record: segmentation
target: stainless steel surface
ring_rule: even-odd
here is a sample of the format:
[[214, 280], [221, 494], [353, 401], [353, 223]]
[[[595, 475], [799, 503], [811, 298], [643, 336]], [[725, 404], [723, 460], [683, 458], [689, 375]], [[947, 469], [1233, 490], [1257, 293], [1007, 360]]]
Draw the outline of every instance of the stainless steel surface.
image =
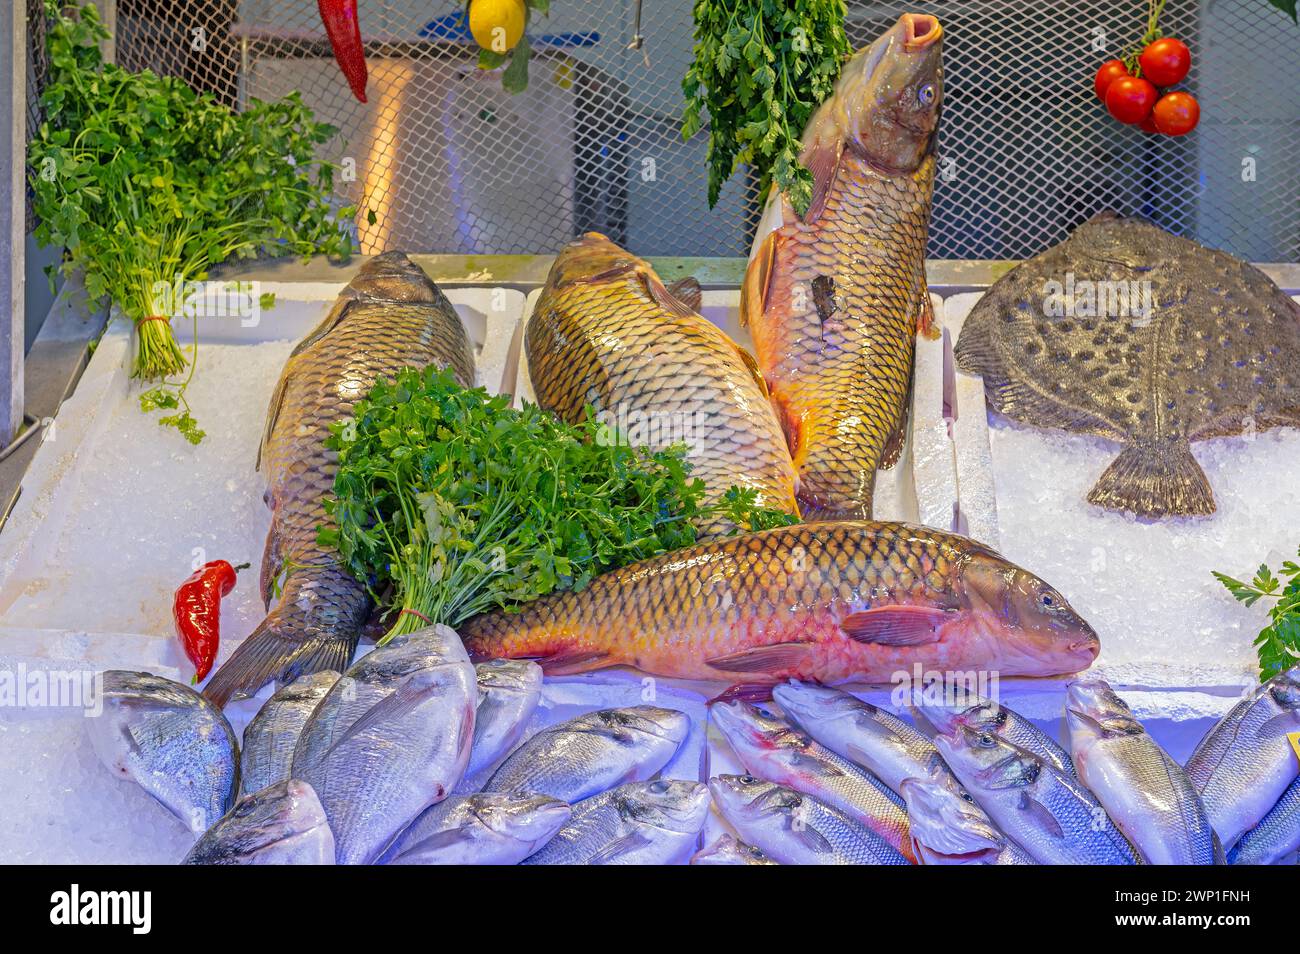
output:
[[0, 156], [4, 157], [6, 175], [0, 181], [0, 447], [7, 445], [18, 433], [23, 421], [23, 357], [25, 346], [24, 278], [26, 181], [25, 177], [26, 81], [26, 22], [23, 7], [12, 3], [0, 10], [0, 34], [8, 44], [8, 62], [0, 71]]

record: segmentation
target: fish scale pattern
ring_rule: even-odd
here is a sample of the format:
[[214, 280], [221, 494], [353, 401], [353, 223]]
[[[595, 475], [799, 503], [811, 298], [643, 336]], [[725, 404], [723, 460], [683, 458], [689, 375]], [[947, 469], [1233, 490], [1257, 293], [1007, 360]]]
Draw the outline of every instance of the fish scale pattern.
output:
[[757, 356], [778, 405], [782, 410], [799, 480], [799, 497], [808, 518], [870, 519], [876, 471], [886, 460], [886, 449], [904, 426], [919, 317], [928, 304], [923, 265], [935, 166], [931, 156], [909, 175], [885, 175], [861, 159], [845, 154], [822, 215], [814, 222], [790, 221], [775, 234], [771, 282], [762, 312], [750, 318]]
[[[589, 236], [564, 252], [526, 327], [526, 346], [530, 376], [539, 404], [574, 424], [582, 419], [588, 404], [632, 444], [661, 449], [679, 441], [686, 445], [693, 476], [705, 482], [704, 504], [717, 503], [731, 486], [756, 490], [758, 505], [795, 514], [794, 471], [786, 443], [762, 385], [740, 351], [719, 328], [689, 309], [656, 299], [650, 289], [661, 284], [648, 265], [598, 237]], [[589, 260], [588, 276], [619, 262], [624, 266], [603, 280], [573, 280], [578, 256]], [[703, 539], [734, 528], [727, 520], [711, 520], [700, 528]]]

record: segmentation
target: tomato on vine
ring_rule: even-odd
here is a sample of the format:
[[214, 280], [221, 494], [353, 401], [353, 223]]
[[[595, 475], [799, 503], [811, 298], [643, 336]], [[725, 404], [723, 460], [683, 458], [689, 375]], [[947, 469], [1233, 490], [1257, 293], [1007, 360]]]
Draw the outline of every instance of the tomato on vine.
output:
[[1141, 75], [1158, 87], [1170, 87], [1183, 81], [1189, 72], [1191, 63], [1191, 54], [1187, 46], [1179, 40], [1172, 37], [1163, 37], [1148, 44], [1141, 53], [1138, 60], [1141, 70]]
[[1176, 91], [1168, 93], [1157, 101], [1152, 112], [1152, 118], [1157, 131], [1170, 136], [1181, 136], [1190, 132], [1198, 125], [1200, 114], [1199, 102], [1191, 94]]

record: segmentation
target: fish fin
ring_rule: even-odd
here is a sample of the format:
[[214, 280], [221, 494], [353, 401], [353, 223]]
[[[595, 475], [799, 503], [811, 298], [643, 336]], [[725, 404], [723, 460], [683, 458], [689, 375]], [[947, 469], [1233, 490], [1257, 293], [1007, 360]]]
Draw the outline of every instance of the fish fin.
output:
[[700, 313], [702, 308], [702, 288], [698, 280], [692, 276], [688, 276], [666, 285], [666, 291], [681, 303], [695, 313]]
[[269, 609], [275, 586], [283, 571], [284, 561], [280, 549], [280, 537], [278, 531], [278, 522], [273, 518], [267, 536], [260, 570], [259, 583], [264, 611]]
[[733, 342], [734, 347], [740, 359], [752, 376], [764, 397], [770, 402], [773, 400], [770, 390], [759, 366], [757, 361], [749, 350], [742, 346]]
[[430, 692], [442, 687], [441, 677], [434, 671], [426, 671], [410, 676], [390, 694], [380, 699], [349, 725], [347, 729], [332, 742], [327, 750], [315, 759], [320, 763], [349, 741], [358, 737], [372, 727], [386, 721], [395, 721], [407, 715], [426, 700]]
[[593, 651], [591, 652], [563, 652], [536, 659], [544, 674], [554, 676], [575, 674], [604, 668], [618, 664], [605, 652]]
[[933, 300], [923, 279], [922, 284], [922, 304], [918, 321], [918, 334], [928, 340], [938, 340], [942, 333], [937, 326], [933, 304]]
[[[1284, 712], [1271, 718], [1260, 725], [1256, 733], [1257, 738], [1266, 739], [1280, 730], [1290, 728], [1295, 719], [1294, 713]], [[1297, 738], [1294, 744], [1300, 745], [1300, 738]], [[1300, 757], [1299, 752], [1296, 757]]]
[[897, 427], [884, 447], [879, 470], [888, 470], [895, 466], [901, 458], [906, 439], [909, 422], [913, 385], [909, 384], [909, 393], [900, 410], [899, 422]]
[[841, 629], [852, 639], [861, 643], [873, 643], [886, 646], [918, 646], [939, 641], [938, 628], [950, 617], [947, 611], [923, 606], [894, 605], [852, 613], [840, 622]]
[[814, 223], [821, 217], [836, 180], [844, 147], [843, 137], [837, 137], [831, 142], [817, 142], [805, 152], [804, 165], [813, 176], [812, 197], [807, 211], [803, 218], [804, 223]]
[[1042, 804], [1027, 794], [1022, 793], [1018, 807], [1020, 811], [1024, 811], [1036, 819], [1036, 820], [1050, 836], [1059, 840], [1066, 836], [1060, 823], [1052, 813]]
[[402, 860], [432, 851], [441, 851], [464, 842], [466, 838], [465, 832], [460, 829], [450, 829], [434, 833], [404, 848], [386, 863], [398, 865], [422, 864], [426, 862], [411, 860]]
[[220, 708], [233, 698], [243, 698], [255, 694], [261, 687], [274, 680], [282, 684], [291, 683], [300, 676], [324, 670], [346, 671], [356, 646], [357, 634], [317, 632], [304, 639], [282, 634], [277, 629], [277, 616], [273, 614], [265, 619], [236, 649], [230, 657], [215, 673], [204, 688], [203, 694]]
[[261, 463], [267, 445], [273, 432], [283, 405], [289, 378], [289, 363], [287, 362], [270, 400], [266, 417], [262, 439], [259, 445], [255, 465], [255, 470], [260, 471]]
[[638, 269], [638, 274], [646, 290], [647, 295], [668, 313], [681, 318], [687, 318], [698, 317], [698, 313], [679, 298], [673, 295], [653, 271], [644, 266]]
[[749, 327], [766, 311], [776, 249], [777, 234], [774, 230], [766, 235], [748, 263], [741, 290], [741, 298], [739, 319], [741, 327]]
[[791, 765], [797, 767], [804, 775], [825, 779], [832, 779], [843, 778], [846, 773], [831, 763], [819, 758], [812, 757], [796, 751], [789, 756]]
[[736, 701], [741, 701], [751, 703], [769, 702], [772, 698], [773, 684], [736, 683], [730, 686], [717, 695], [707, 701], [706, 705]]
[[819, 831], [806, 824], [797, 827], [790, 823], [787, 828], [793, 838], [809, 850], [817, 854], [832, 854], [834, 850], [830, 843]]
[[733, 672], [777, 672], [793, 668], [803, 661], [813, 644], [806, 641], [793, 641], [751, 648], [734, 653], [707, 659], [706, 664], [714, 669]]
[[1128, 446], [1109, 466], [1088, 494], [1089, 502], [1107, 509], [1132, 512], [1140, 516], [1161, 517], [1172, 515], [1208, 515], [1215, 512], [1216, 506], [1207, 477], [1191, 453], [1190, 443], [1183, 441], [1171, 446], [1167, 451], [1150, 446]]
[[651, 842], [651, 838], [637, 829], [605, 845], [602, 849], [588, 859], [587, 865], [602, 865], [618, 863], [618, 856], [648, 846]]

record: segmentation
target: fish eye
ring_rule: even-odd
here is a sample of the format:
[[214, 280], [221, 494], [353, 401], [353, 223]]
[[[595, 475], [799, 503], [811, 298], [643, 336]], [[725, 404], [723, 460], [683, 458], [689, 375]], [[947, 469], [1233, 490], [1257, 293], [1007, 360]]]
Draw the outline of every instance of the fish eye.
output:
[[758, 780], [754, 777], [748, 774], [744, 774], [746, 775], [741, 776], [740, 780], [742, 783], [747, 785], [756, 783]]
[[936, 97], [936, 90], [934, 85], [926, 83], [918, 91], [918, 102], [924, 107], [932, 106], [935, 101]]
[[1043, 608], [1050, 610], [1056, 608], [1056, 602], [1052, 594], [1048, 592], [1043, 592], [1040, 596], [1040, 603]]

